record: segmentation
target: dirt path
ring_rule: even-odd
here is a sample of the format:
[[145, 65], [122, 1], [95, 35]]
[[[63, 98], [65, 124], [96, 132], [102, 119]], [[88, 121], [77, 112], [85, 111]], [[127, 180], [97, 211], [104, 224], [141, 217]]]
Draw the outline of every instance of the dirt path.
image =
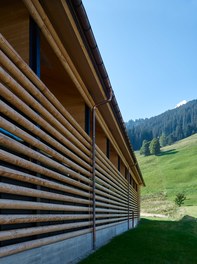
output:
[[164, 218], [168, 218], [168, 216], [160, 214], [144, 213], [141, 213], [141, 217], [151, 217]]

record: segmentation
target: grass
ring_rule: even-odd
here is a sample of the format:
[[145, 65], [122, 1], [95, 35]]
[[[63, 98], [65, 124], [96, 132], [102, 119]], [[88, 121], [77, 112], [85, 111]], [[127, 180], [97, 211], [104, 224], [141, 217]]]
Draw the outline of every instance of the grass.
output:
[[[197, 167], [197, 134], [195, 134], [170, 146], [165, 147], [161, 149], [162, 151], [159, 156], [147, 156], [149, 157], [140, 156], [137, 151], [136, 155], [147, 187], [142, 188], [142, 212], [151, 213], [158, 213], [178, 217], [188, 214], [192, 216], [197, 217]], [[178, 208], [175, 205], [174, 200], [177, 193], [184, 193], [187, 198], [184, 203], [184, 207]]]
[[138, 227], [114, 238], [111, 242], [100, 249], [81, 262], [80, 264], [145, 264], [176, 264], [197, 264], [197, 258], [196, 250], [197, 240], [197, 224], [196, 220], [189, 217], [185, 217], [179, 221], [167, 221], [142, 219]]
[[[197, 240], [197, 182], [197, 134], [164, 148], [159, 156], [154, 156], [144, 157], [136, 154], [146, 185], [142, 190], [142, 209], [143, 213], [163, 214], [169, 217], [165, 219], [155, 219], [157, 218], [142, 219], [138, 227], [114, 238], [111, 242], [100, 249], [81, 262], [81, 264], [147, 264], [197, 264], [197, 258], [196, 250]], [[174, 200], [177, 193], [184, 193], [187, 198], [183, 206], [179, 208], [175, 206]], [[182, 219], [178, 221], [169, 219]]]

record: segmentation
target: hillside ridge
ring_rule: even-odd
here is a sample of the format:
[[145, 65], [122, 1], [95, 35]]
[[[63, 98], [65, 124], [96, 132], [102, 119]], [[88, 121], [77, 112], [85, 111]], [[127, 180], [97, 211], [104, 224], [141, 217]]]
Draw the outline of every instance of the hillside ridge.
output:
[[[176, 214], [183, 215], [187, 214], [194, 217], [197, 217], [197, 194], [196, 190], [197, 184], [197, 177], [196, 179], [197, 171], [196, 161], [197, 149], [197, 133], [182, 140], [178, 141], [170, 146], [167, 146], [161, 149], [161, 154], [157, 156], [152, 155], [146, 157], [139, 154], [139, 151], [136, 152], [136, 156], [147, 187], [142, 188], [142, 212], [145, 213], [158, 214], [171, 215]], [[184, 193], [187, 198], [182, 207], [178, 208], [175, 205], [174, 199], [178, 193]]]
[[166, 137], [167, 144], [169, 145], [173, 143], [189, 136], [197, 132], [197, 99], [190, 101], [185, 104], [178, 107], [174, 109], [168, 110], [161, 114], [157, 116], [149, 118], [143, 119], [131, 120], [126, 123], [127, 130], [129, 138], [132, 144], [134, 150], [139, 150], [142, 145], [143, 140], [151, 141], [153, 138], [157, 138], [163, 135]]

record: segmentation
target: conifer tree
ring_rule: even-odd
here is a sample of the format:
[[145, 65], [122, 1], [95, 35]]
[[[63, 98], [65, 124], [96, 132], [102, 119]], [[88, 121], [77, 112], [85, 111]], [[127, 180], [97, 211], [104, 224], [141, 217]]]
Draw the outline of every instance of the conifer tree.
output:
[[150, 142], [146, 140], [143, 140], [143, 142], [142, 146], [140, 150], [140, 155], [142, 155], [146, 156], [150, 155], [150, 151], [149, 148]]
[[150, 144], [149, 150], [150, 148], [150, 154], [157, 155], [160, 153], [160, 146], [158, 138], [153, 138]]
[[163, 147], [167, 145], [167, 141], [166, 137], [164, 133], [163, 132], [159, 139], [160, 146]]

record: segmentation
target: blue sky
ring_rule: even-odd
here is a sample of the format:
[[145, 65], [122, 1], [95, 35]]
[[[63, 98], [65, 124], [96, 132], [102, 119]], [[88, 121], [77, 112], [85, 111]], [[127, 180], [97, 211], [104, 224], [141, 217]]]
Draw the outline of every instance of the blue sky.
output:
[[118, 0], [83, 0], [84, 5], [105, 65], [122, 114], [125, 121], [154, 116], [173, 108], [182, 100], [188, 100], [197, 99], [197, 0], [126, 0], [122, 1]]

